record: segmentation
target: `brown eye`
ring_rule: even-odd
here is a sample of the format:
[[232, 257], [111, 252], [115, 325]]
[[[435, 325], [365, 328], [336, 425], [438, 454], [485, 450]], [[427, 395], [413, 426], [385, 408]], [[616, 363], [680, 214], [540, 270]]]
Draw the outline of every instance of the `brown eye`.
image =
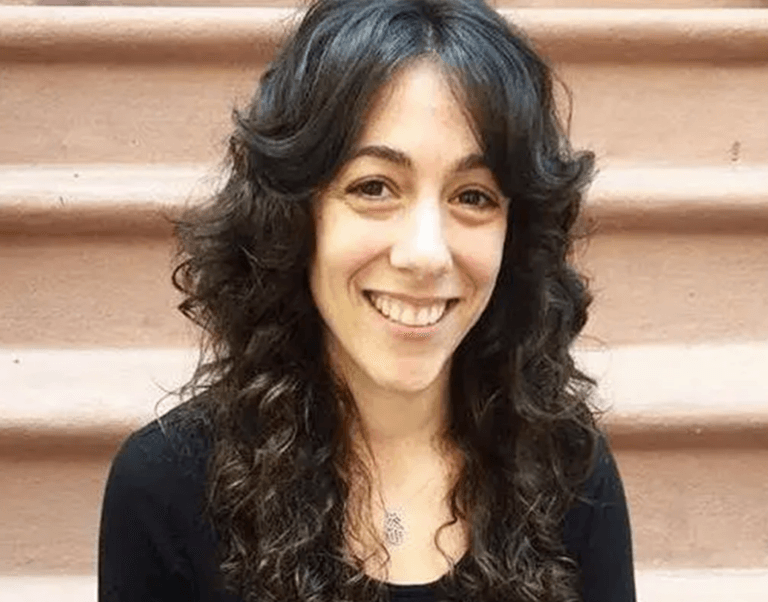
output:
[[370, 180], [372, 181], [365, 182], [353, 188], [352, 191], [369, 197], [381, 197], [385, 191], [385, 184], [379, 180]]
[[472, 189], [464, 191], [458, 195], [458, 199], [461, 204], [467, 205], [478, 209], [482, 209], [493, 206], [496, 204], [490, 196], [476, 189]]

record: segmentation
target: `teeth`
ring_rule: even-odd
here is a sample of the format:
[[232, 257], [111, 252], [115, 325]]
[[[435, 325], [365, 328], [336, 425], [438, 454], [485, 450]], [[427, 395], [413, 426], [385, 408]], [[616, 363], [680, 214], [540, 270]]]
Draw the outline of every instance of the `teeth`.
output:
[[428, 321], [432, 323], [436, 322], [442, 314], [442, 310], [437, 306], [433, 306], [430, 310], [430, 314], [428, 318]]
[[393, 321], [410, 326], [427, 326], [435, 323], [444, 315], [447, 305], [447, 301], [440, 302], [428, 307], [417, 307], [399, 300], [381, 295], [377, 295], [373, 293], [369, 293], [368, 295], [372, 303], [381, 314]]
[[390, 300], [387, 306], [389, 311], [389, 317], [395, 321], [400, 321], [401, 314], [403, 313], [403, 306], [395, 301]]

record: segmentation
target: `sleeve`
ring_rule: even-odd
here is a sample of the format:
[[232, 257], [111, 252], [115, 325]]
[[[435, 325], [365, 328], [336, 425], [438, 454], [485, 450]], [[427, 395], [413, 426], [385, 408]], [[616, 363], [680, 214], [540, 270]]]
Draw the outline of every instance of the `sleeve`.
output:
[[581, 569], [584, 602], [636, 602], [631, 533], [628, 507], [622, 483], [615, 460], [606, 441], [600, 440], [595, 468], [587, 484], [587, 500], [575, 512], [579, 535], [576, 539], [576, 557]]
[[189, 565], [181, 552], [183, 538], [174, 515], [178, 510], [174, 502], [174, 464], [157, 449], [157, 443], [162, 437], [143, 436], [135, 434], [125, 442], [113, 461], [106, 485], [101, 517], [98, 558], [98, 602], [151, 602], [190, 601], [195, 599], [194, 582]]

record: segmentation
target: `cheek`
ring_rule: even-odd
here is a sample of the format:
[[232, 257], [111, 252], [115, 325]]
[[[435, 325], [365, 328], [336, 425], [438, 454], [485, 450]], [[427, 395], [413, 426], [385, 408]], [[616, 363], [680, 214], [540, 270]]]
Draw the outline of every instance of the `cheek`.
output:
[[456, 236], [456, 254], [458, 259], [479, 293], [487, 289], [486, 294], [489, 296], [495, 284], [502, 262], [505, 233], [505, 228], [490, 228], [486, 229], [464, 230]]
[[317, 222], [315, 255], [312, 262], [310, 273], [311, 286], [316, 303], [322, 305], [321, 295], [335, 297], [344, 294], [354, 283], [355, 276], [380, 252], [384, 244], [381, 229], [367, 228], [363, 220], [353, 219], [336, 211], [328, 211]]

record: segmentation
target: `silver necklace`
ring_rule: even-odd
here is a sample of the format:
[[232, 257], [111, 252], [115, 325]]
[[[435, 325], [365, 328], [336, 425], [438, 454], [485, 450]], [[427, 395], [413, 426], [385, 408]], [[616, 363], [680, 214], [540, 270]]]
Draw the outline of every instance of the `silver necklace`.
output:
[[409, 503], [431, 483], [436, 477], [432, 476], [413, 494], [406, 500], [405, 504], [401, 504], [396, 507], [388, 507], [383, 498], [383, 494], [380, 490], [380, 495], [382, 506], [384, 513], [383, 530], [387, 543], [392, 546], [399, 546], [404, 542], [407, 532], [404, 517], [403, 506]]

